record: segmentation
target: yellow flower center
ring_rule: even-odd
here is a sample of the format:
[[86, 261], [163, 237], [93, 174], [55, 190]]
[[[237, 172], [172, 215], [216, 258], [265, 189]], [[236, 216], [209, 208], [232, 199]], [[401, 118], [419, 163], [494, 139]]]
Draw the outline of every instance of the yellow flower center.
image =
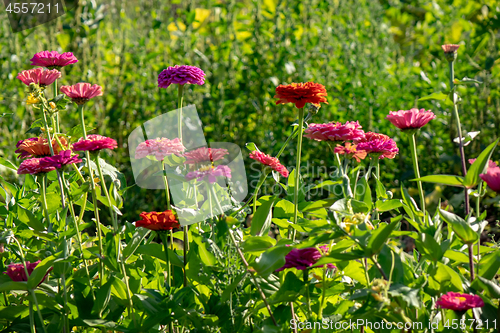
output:
[[464, 297], [455, 297], [461, 302], [465, 302], [466, 300], [466, 298]]
[[208, 165], [206, 166], [200, 167], [198, 171], [201, 172], [208, 171], [214, 168], [212, 167], [214, 166]]

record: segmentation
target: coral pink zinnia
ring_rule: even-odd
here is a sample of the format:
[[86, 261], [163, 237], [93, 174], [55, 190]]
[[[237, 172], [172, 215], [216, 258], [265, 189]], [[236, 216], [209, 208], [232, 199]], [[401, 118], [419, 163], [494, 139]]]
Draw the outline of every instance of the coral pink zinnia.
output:
[[[15, 148], [19, 148], [14, 152], [20, 154], [17, 158], [38, 157], [48, 156], [52, 154], [51, 153], [50, 148], [48, 144], [48, 140], [44, 138], [39, 137], [35, 137], [18, 141]], [[52, 147], [54, 154], [58, 154], [61, 148], [55, 138], [52, 141]], [[67, 146], [67, 142], [64, 137], [60, 137], [59, 140], [63, 146]]]
[[275, 104], [280, 104], [293, 103], [298, 108], [303, 108], [307, 102], [309, 103], [317, 105], [321, 103], [325, 103], [328, 104], [326, 99], [327, 93], [325, 88], [322, 84], [311, 82], [304, 83], [294, 83], [287, 85], [279, 85], [276, 89], [276, 95], [273, 97], [278, 99]]
[[176, 65], [176, 66], [165, 69], [159, 74], [158, 79], [158, 86], [161, 88], [168, 88], [172, 84], [177, 84], [181, 85], [188, 84], [192, 84], [203, 85], [205, 81], [205, 73], [199, 68], [194, 66], [180, 65], [182, 66]]
[[200, 163], [209, 162], [213, 163], [215, 161], [223, 159], [225, 155], [229, 154], [229, 150], [222, 148], [213, 148], [201, 147], [194, 150], [186, 152], [183, 156], [186, 158], [185, 164], [196, 164]]
[[135, 158], [138, 159], [144, 158], [147, 156], [155, 156], [158, 161], [161, 161], [167, 156], [174, 154], [178, 155], [184, 153], [185, 148], [178, 137], [172, 140], [165, 138], [158, 138], [156, 139], [150, 139], [143, 142], [138, 145], [135, 152]]
[[424, 109], [419, 109], [413, 108], [409, 110], [390, 111], [389, 115], [385, 118], [398, 128], [402, 130], [414, 129], [418, 129], [422, 127], [428, 123], [428, 122], [436, 117], [432, 111], [427, 111]]
[[40, 160], [41, 162], [42, 158], [33, 158], [22, 161], [18, 168], [17, 173], [20, 174], [29, 174], [33, 175], [36, 174], [49, 172], [55, 170], [55, 167], [51, 166], [47, 166], [41, 165]]
[[58, 69], [65, 66], [78, 62], [77, 58], [70, 52], [60, 54], [56, 51], [43, 51], [35, 54], [32, 59], [30, 59], [32, 66], [38, 66], [45, 67], [49, 69]]
[[83, 162], [82, 161], [82, 160], [77, 157], [79, 156], [71, 156], [71, 150], [64, 150], [66, 151], [61, 151], [58, 155], [43, 157], [40, 161], [40, 166], [43, 167], [53, 167], [58, 169], [62, 168], [66, 165]]
[[210, 183], [215, 183], [217, 177], [221, 177], [223, 176], [227, 178], [231, 178], [231, 171], [229, 167], [224, 165], [220, 165], [215, 167], [211, 165], [202, 167], [195, 171], [190, 172], [185, 176], [186, 180], [190, 181], [196, 178], [199, 182], [200, 181], [204, 180]]
[[278, 172], [284, 177], [288, 177], [289, 173], [285, 166], [283, 166], [277, 158], [258, 151], [252, 151], [249, 156], [251, 158], [265, 165], [270, 167], [274, 170]]
[[103, 95], [102, 87], [96, 84], [92, 85], [89, 83], [78, 83], [71, 86], [61, 86], [60, 91], [65, 94], [73, 100], [76, 104], [81, 105], [85, 103], [92, 98]]
[[19, 73], [16, 77], [28, 86], [32, 83], [34, 83], [42, 87], [52, 84], [56, 80], [61, 77], [61, 73], [55, 69], [51, 70], [47, 70], [43, 68], [36, 68], [34, 69], [26, 70]]
[[355, 140], [354, 143], [357, 144], [357, 149], [361, 150], [365, 150], [369, 154], [378, 155], [380, 159], [387, 158], [392, 159], [395, 157], [399, 150], [397, 147], [396, 142], [386, 135], [378, 133], [367, 132], [363, 138]]
[[349, 121], [344, 124], [339, 122], [335, 123], [335, 122], [320, 124], [316, 124], [312, 123], [305, 131], [304, 137], [318, 141], [328, 141], [341, 142], [349, 140], [354, 140], [359, 139], [364, 137], [364, 132], [361, 128], [358, 121], [354, 122], [349, 122]]
[[436, 303], [436, 307], [437, 307], [459, 311], [466, 311], [473, 308], [480, 307], [484, 307], [484, 302], [481, 297], [476, 295], [457, 293], [459, 292], [448, 292], [440, 297]]
[[116, 140], [104, 136], [93, 134], [88, 135], [86, 141], [84, 138], [80, 138], [79, 141], [73, 144], [73, 151], [96, 151], [104, 149], [112, 149], [117, 148], [117, 144]]
[[357, 149], [357, 145], [346, 142], [344, 146], [341, 145], [337, 145], [334, 150], [334, 153], [344, 155], [349, 158], [354, 158], [358, 163], [362, 160], [360, 159], [365, 159], [367, 155], [367, 152], [363, 150], [359, 149]]

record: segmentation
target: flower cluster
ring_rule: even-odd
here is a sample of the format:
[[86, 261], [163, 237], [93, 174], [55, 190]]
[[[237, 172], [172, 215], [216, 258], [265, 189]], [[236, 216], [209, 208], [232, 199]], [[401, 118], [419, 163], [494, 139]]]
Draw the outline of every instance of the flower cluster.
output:
[[265, 165], [278, 172], [284, 177], [288, 177], [289, 173], [287, 169], [282, 165], [278, 159], [279, 158], [271, 157], [272, 156], [266, 154], [259, 151], [252, 151], [249, 157]]
[[168, 88], [172, 84], [177, 84], [181, 85], [188, 84], [192, 84], [203, 85], [205, 81], [205, 73], [199, 68], [194, 66], [180, 65], [182, 66], [176, 65], [176, 66], [165, 69], [159, 74], [158, 79], [158, 86], [161, 88]]
[[484, 306], [484, 302], [481, 297], [476, 295], [466, 294], [454, 292], [448, 292], [440, 297], [436, 303], [436, 307], [454, 310], [455, 311], [466, 311], [470, 309]]
[[175, 215], [172, 210], [167, 210], [163, 212], [144, 212], [140, 214], [141, 220], [137, 221], [135, 224], [136, 227], [141, 227], [156, 231], [166, 231], [171, 230], [175, 228], [179, 228], [180, 226]]
[[156, 139], [151, 139], [141, 143], [137, 147], [135, 153], [135, 158], [138, 159], [144, 158], [148, 156], [154, 156], [158, 161], [162, 161], [166, 156], [173, 154], [180, 155], [185, 151], [185, 148], [178, 137], [172, 140], [165, 138], [158, 138]]

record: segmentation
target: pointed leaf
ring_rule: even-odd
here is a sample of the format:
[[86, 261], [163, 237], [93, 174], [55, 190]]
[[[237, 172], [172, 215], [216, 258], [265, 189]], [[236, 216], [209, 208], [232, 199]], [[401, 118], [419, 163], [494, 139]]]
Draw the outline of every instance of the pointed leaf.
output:
[[479, 156], [476, 160], [471, 166], [467, 172], [464, 182], [464, 186], [468, 188], [475, 187], [479, 183], [480, 179], [480, 174], [484, 173], [488, 165], [488, 161], [490, 160], [492, 154], [498, 143], [500, 139], [498, 139], [488, 146]]
[[412, 181], [419, 181], [433, 183], [448, 185], [453, 186], [457, 186], [461, 187], [464, 186], [464, 178], [460, 176], [448, 175], [431, 175], [415, 179], [412, 179]]

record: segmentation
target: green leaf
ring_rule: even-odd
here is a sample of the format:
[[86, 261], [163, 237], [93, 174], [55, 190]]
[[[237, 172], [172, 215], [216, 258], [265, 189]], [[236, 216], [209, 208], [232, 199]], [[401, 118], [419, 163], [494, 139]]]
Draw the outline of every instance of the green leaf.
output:
[[277, 269], [283, 267], [285, 263], [285, 257], [292, 249], [292, 247], [284, 246], [277, 246], [269, 249], [260, 256], [259, 260], [252, 264], [252, 267], [263, 277], [267, 277]]
[[144, 239], [149, 235], [150, 231], [150, 230], [143, 228], [136, 228], [136, 229], [131, 239], [127, 245], [123, 250], [123, 256], [125, 261], [132, 255], [133, 255], [137, 248], [142, 244]]
[[39, 263], [28, 278], [27, 285], [29, 289], [33, 289], [37, 287], [41, 282], [52, 267], [53, 263], [56, 258], [57, 257], [51, 256], [49, 256]]
[[196, 234], [192, 234], [193, 240], [196, 245], [197, 245], [198, 249], [198, 253], [199, 257], [203, 263], [207, 266], [214, 266], [217, 262], [214, 256], [211, 252], [207, 250], [206, 244], [207, 243], [203, 241], [202, 237]]
[[373, 230], [370, 238], [367, 245], [367, 249], [370, 251], [370, 255], [377, 254], [381, 251], [383, 246], [399, 222], [398, 220], [394, 221], [389, 224], [382, 222], [379, 224], [377, 229]]
[[[83, 132], [82, 127], [81, 125], [77, 125], [73, 127], [67, 132], [67, 137], [68, 135], [71, 139], [70, 142], [74, 142], [79, 140], [79, 139], [83, 137]], [[88, 133], [96, 129], [90, 126], [86, 126], [86, 129], [87, 133]]]
[[2, 165], [12, 170], [17, 172], [17, 166], [13, 164], [13, 163], [6, 159], [2, 157], [0, 157], [0, 165]]
[[272, 216], [272, 208], [277, 198], [273, 197], [271, 200], [265, 201], [256, 211], [252, 219], [250, 234], [254, 236], [262, 235], [266, 235], [270, 228]]
[[246, 148], [251, 151], [260, 151], [257, 146], [254, 142], [249, 142], [247, 143], [246, 144]]
[[470, 78], [466, 77], [465, 76], [462, 80], [454, 79], [453, 83], [456, 85], [474, 84], [476, 83], [479, 84], [483, 82]]
[[95, 301], [93, 305], [91, 313], [97, 315], [101, 318], [102, 313], [106, 308], [111, 298], [111, 288], [113, 283], [113, 279], [109, 280], [103, 285], [95, 291]]
[[267, 250], [267, 249], [272, 247], [276, 244], [276, 240], [266, 235], [264, 236], [255, 236], [247, 238], [241, 245], [243, 252], [261, 252]]
[[448, 96], [449, 95], [441, 92], [437, 92], [421, 98], [417, 100], [419, 101], [436, 100], [438, 100], [443, 101], [447, 99]]
[[419, 181], [433, 183], [448, 185], [453, 186], [463, 187], [464, 185], [464, 178], [460, 176], [448, 175], [429, 175], [431, 176], [426, 176], [419, 178], [411, 180], [414, 181]]
[[441, 247], [433, 237], [425, 233], [419, 234], [419, 238], [415, 240], [416, 246], [420, 253], [426, 256], [432, 260], [438, 262], [443, 256], [443, 252]]
[[380, 200], [376, 202], [377, 211], [382, 212], [393, 210], [398, 208], [402, 207], [403, 203], [402, 205], [401, 200], [395, 199], [390, 199], [392, 200], [380, 201]]
[[229, 300], [231, 294], [237, 287], [244, 277], [246, 276], [247, 272], [243, 272], [234, 279], [232, 283], [228, 286], [226, 288], [222, 294], [221, 297], [220, 301], [221, 303], [225, 303], [228, 299]]
[[0, 292], [16, 290], [20, 290], [25, 291], [29, 290], [27, 283], [28, 282], [22, 282], [8, 281], [10, 282], [1, 283], [0, 286]]
[[388, 290], [388, 294], [392, 296], [399, 297], [409, 306], [415, 308], [420, 308], [421, 304], [419, 294], [420, 289], [413, 289], [407, 286], [399, 284], [392, 284]]
[[489, 297], [494, 298], [500, 299], [500, 285], [496, 281], [478, 276], [473, 282], [470, 286], [479, 292], [483, 290], [486, 290], [489, 295]]
[[369, 210], [371, 210], [373, 205], [372, 200], [372, 196], [371, 189], [366, 180], [363, 176], [358, 182], [356, 185], [356, 189], [354, 190], [355, 194], [355, 199], [361, 201], [365, 203]]
[[480, 174], [484, 173], [488, 166], [488, 162], [490, 159], [492, 154], [500, 139], [498, 139], [488, 146], [479, 156], [469, 169], [465, 177], [464, 184], [467, 188], [471, 188], [477, 185], [481, 179]]
[[379, 179], [375, 177], [376, 183], [376, 193], [377, 199], [383, 198], [384, 199], [388, 199], [388, 196], [386, 190], [384, 186], [380, 181]]
[[439, 209], [439, 213], [442, 218], [449, 224], [450, 224], [457, 235], [464, 243], [468, 244], [472, 244], [478, 240], [479, 236], [471, 227], [467, 222], [460, 217], [452, 213], [446, 211], [442, 209]]
[[479, 267], [479, 276], [480, 276], [486, 279], [493, 279], [499, 270], [500, 268], [500, 250], [498, 250], [490, 254], [486, 255], [480, 260]]

